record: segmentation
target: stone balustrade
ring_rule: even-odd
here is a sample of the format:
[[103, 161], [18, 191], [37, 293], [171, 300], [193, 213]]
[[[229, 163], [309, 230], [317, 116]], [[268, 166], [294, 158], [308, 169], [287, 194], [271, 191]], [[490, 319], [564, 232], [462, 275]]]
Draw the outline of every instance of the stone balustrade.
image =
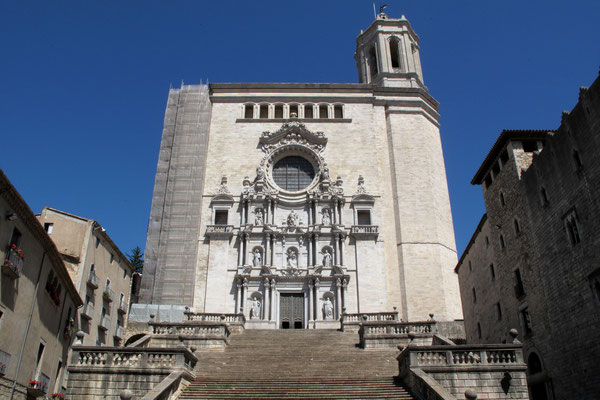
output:
[[166, 347], [176, 346], [182, 344], [188, 347], [193, 346], [197, 348], [224, 348], [229, 342], [231, 330], [228, 324], [223, 322], [197, 321], [185, 321], [183, 322], [153, 322], [149, 323], [151, 338], [151, 346]]
[[206, 236], [213, 238], [228, 238], [234, 235], [233, 229], [234, 229], [233, 225], [207, 225], [206, 232]]
[[360, 324], [359, 335], [362, 348], [375, 348], [388, 347], [405, 346], [409, 344], [431, 345], [433, 341], [433, 337], [437, 330], [436, 321], [430, 321], [403, 322], [399, 321], [367, 321]]
[[342, 326], [342, 330], [347, 331], [358, 331], [361, 323], [372, 321], [398, 321], [398, 311], [392, 312], [363, 313], [343, 313], [341, 319]]
[[398, 356], [400, 378], [417, 394], [424, 391], [434, 391], [440, 394], [448, 393], [457, 398], [464, 398], [465, 390], [470, 389], [480, 394], [482, 398], [493, 399], [528, 399], [528, 395], [526, 379], [526, 368], [520, 343], [513, 344], [483, 345], [447, 345], [429, 346], [407, 345]]
[[352, 225], [350, 231], [350, 235], [360, 239], [361, 238], [376, 238], [379, 233], [378, 225]]
[[188, 321], [199, 321], [214, 322], [237, 323], [245, 323], [245, 318], [243, 314], [231, 314], [209, 313], [202, 313], [184, 312], [185, 315]]
[[72, 363], [69, 367], [69, 371], [75, 371], [84, 369], [88, 370], [125, 368], [128, 369], [153, 369], [157, 368], [168, 369], [174, 369], [179, 368], [192, 371], [198, 359], [191, 351], [184, 347], [168, 348], [113, 347], [78, 346], [74, 346], [73, 350]]

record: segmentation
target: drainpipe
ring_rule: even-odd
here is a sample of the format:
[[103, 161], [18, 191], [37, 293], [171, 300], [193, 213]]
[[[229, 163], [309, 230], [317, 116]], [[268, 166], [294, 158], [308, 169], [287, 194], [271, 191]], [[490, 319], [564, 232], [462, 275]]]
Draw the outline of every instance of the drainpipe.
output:
[[34, 293], [32, 298], [32, 302], [30, 312], [28, 318], [24, 339], [21, 348], [18, 361], [17, 367], [10, 394], [10, 400], [13, 400], [14, 392], [16, 387], [17, 381], [19, 374], [24, 351], [30, 327], [38, 292], [41, 275], [46, 255], [46, 251], [44, 251], [43, 256], [41, 261]]

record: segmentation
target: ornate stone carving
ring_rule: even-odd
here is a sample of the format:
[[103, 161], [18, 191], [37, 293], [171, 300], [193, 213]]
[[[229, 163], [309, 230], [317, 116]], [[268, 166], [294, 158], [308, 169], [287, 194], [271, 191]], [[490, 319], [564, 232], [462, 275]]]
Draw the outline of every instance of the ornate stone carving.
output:
[[292, 144], [298, 144], [309, 148], [318, 153], [322, 152], [327, 142], [327, 139], [322, 132], [311, 132], [300, 121], [291, 121], [283, 124], [281, 128], [274, 132], [264, 131], [259, 140], [262, 149], [266, 154], [279, 147]]
[[263, 210], [260, 208], [256, 208], [255, 211], [255, 225], [258, 226], [262, 226], [264, 222], [263, 218], [264, 218], [263, 214]]
[[230, 192], [227, 186], [227, 178], [226, 176], [222, 176], [219, 189], [218, 190], [218, 194], [230, 194]]
[[322, 211], [322, 224], [325, 225], [330, 225], [331, 221], [330, 210], [329, 208], [323, 208]]
[[298, 216], [293, 209], [288, 215], [287, 220], [287, 224], [289, 227], [293, 227], [297, 226], [298, 220]]
[[298, 255], [296, 250], [291, 248], [287, 250], [287, 267], [297, 268], [298, 264]]
[[258, 267], [262, 266], [262, 255], [260, 249], [259, 250], [258, 248], [253, 251], [253, 265], [254, 267]]
[[364, 179], [362, 175], [359, 175], [358, 181], [358, 185], [356, 193], [357, 195], [360, 194], [365, 194], [367, 193], [365, 188], [364, 185]]
[[329, 249], [325, 249], [323, 252], [323, 266], [326, 267], [331, 267], [332, 265], [332, 257], [331, 253]]
[[251, 314], [250, 318], [253, 319], [260, 319], [261, 302], [260, 301], [255, 295], [252, 300], [251, 310]]

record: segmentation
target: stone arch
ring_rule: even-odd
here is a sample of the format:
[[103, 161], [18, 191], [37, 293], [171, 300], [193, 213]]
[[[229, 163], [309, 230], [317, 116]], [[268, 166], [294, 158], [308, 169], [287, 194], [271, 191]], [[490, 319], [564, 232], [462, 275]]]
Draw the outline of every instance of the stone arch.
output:
[[536, 350], [530, 352], [527, 358], [527, 369], [528, 383], [530, 394], [530, 400], [548, 400], [548, 394], [546, 386], [547, 377], [546, 377], [544, 365], [540, 356]]

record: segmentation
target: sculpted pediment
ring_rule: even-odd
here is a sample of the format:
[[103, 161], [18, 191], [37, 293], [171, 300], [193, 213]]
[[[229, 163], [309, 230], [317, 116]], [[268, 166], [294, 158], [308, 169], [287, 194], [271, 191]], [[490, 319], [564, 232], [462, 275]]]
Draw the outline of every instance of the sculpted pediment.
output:
[[310, 148], [320, 153], [324, 148], [327, 142], [327, 139], [323, 132], [313, 132], [307, 129], [302, 122], [294, 121], [284, 123], [280, 129], [274, 132], [264, 131], [260, 138], [259, 143], [263, 151], [268, 152], [277, 147], [292, 144], [299, 144]]

